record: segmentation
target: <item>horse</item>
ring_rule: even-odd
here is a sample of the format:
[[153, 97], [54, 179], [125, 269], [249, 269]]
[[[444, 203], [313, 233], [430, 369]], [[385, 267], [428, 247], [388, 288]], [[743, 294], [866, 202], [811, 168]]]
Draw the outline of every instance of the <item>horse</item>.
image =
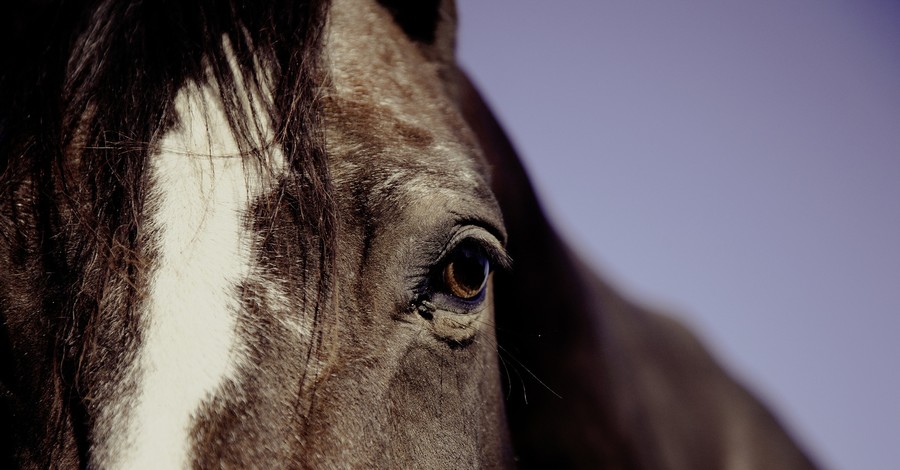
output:
[[452, 0], [213, 0], [183, 1], [87, 0], [4, 5], [0, 94], [0, 388], [0, 458], [5, 467], [36, 468], [530, 468], [550, 466], [617, 469], [814, 468], [814, 464], [767, 409], [724, 371], [689, 331], [665, 314], [653, 312], [618, 293], [580, 261], [547, 221], [509, 139], [454, 58], [456, 14]]

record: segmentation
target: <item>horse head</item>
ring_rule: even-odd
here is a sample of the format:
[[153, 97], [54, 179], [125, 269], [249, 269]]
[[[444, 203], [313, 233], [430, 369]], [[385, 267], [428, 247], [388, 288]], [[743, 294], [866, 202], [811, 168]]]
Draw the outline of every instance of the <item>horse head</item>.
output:
[[724, 373], [685, 329], [622, 298], [582, 265], [545, 220], [514, 151], [482, 99], [454, 61], [455, 10], [451, 1], [143, 2], [99, 0], [20, 9], [7, 23], [2, 81], [0, 127], [0, 252], [0, 390], [4, 463], [26, 467], [156, 468], [161, 467], [447, 468], [561, 465], [622, 468], [712, 468], [758, 464], [804, 467], [810, 464], [767, 412]]

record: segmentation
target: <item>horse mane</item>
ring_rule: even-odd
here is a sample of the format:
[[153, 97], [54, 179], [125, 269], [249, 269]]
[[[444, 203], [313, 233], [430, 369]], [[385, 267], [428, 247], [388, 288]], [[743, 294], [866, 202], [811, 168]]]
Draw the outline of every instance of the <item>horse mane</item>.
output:
[[[335, 219], [325, 150], [321, 96], [328, 79], [320, 58], [327, 11], [326, 1], [162, 0], [59, 0], [0, 6], [0, 165], [0, 191], [5, 201], [0, 206], [15, 227], [0, 226], [0, 243], [10, 243], [27, 257], [18, 263], [36, 271], [41, 299], [36, 301], [51, 328], [42, 334], [55, 339], [52, 371], [61, 371], [63, 379], [55, 379], [57, 391], [72, 409], [54, 411], [62, 420], [65, 411], [78, 415], [85, 405], [76, 400], [84, 359], [104, 347], [94, 333], [99, 322], [138, 322], [137, 313], [130, 308], [119, 321], [100, 317], [101, 312], [138, 303], [142, 294], [141, 266], [154, 254], [142, 250], [141, 230], [149, 172], [148, 160], [165, 131], [178, 124], [174, 111], [175, 96], [186, 83], [215, 84], [231, 129], [245, 158], [262, 158], [262, 150], [252, 144], [263, 122], [271, 123], [276, 144], [280, 146], [289, 169], [278, 188], [288, 199], [287, 208], [299, 227], [297, 248], [316, 264], [308, 270], [317, 286], [316, 317], [327, 302], [335, 239]], [[265, 97], [259, 115], [247, 116], [241, 100], [249, 91]], [[0, 309], [8, 302], [0, 291]], [[77, 445], [83, 456], [87, 444]], [[19, 241], [16, 234], [31, 234]]]

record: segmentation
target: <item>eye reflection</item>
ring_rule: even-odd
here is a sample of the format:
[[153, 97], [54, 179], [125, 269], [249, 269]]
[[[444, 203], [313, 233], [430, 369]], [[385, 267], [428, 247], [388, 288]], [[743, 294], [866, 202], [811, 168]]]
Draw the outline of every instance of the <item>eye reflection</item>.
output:
[[444, 284], [451, 295], [464, 300], [473, 300], [480, 294], [485, 287], [490, 270], [490, 262], [481, 250], [470, 247], [461, 247], [456, 249], [451, 258], [444, 268], [443, 273]]

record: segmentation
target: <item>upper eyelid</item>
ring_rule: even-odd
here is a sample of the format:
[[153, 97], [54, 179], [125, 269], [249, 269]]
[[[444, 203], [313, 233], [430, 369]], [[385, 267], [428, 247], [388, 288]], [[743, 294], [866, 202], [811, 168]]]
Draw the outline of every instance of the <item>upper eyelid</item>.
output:
[[480, 225], [467, 225], [456, 231], [438, 257], [436, 265], [439, 266], [445, 263], [448, 256], [458, 247], [467, 242], [473, 241], [479, 244], [488, 257], [490, 262], [498, 267], [502, 270], [509, 270], [512, 266], [512, 259], [503, 246], [501, 242], [493, 232]]
[[501, 246], [505, 247], [507, 240], [507, 234], [503, 227], [502, 219], [498, 217], [494, 217], [489, 214], [474, 215], [453, 211], [449, 211], [455, 218], [455, 226], [464, 228], [477, 227], [487, 232], [500, 242]]
[[493, 268], [498, 268], [502, 271], [507, 271], [511, 269], [513, 261], [511, 257], [507, 252], [504, 247], [492, 244], [482, 244], [482, 248], [486, 248], [486, 253], [488, 256]]

